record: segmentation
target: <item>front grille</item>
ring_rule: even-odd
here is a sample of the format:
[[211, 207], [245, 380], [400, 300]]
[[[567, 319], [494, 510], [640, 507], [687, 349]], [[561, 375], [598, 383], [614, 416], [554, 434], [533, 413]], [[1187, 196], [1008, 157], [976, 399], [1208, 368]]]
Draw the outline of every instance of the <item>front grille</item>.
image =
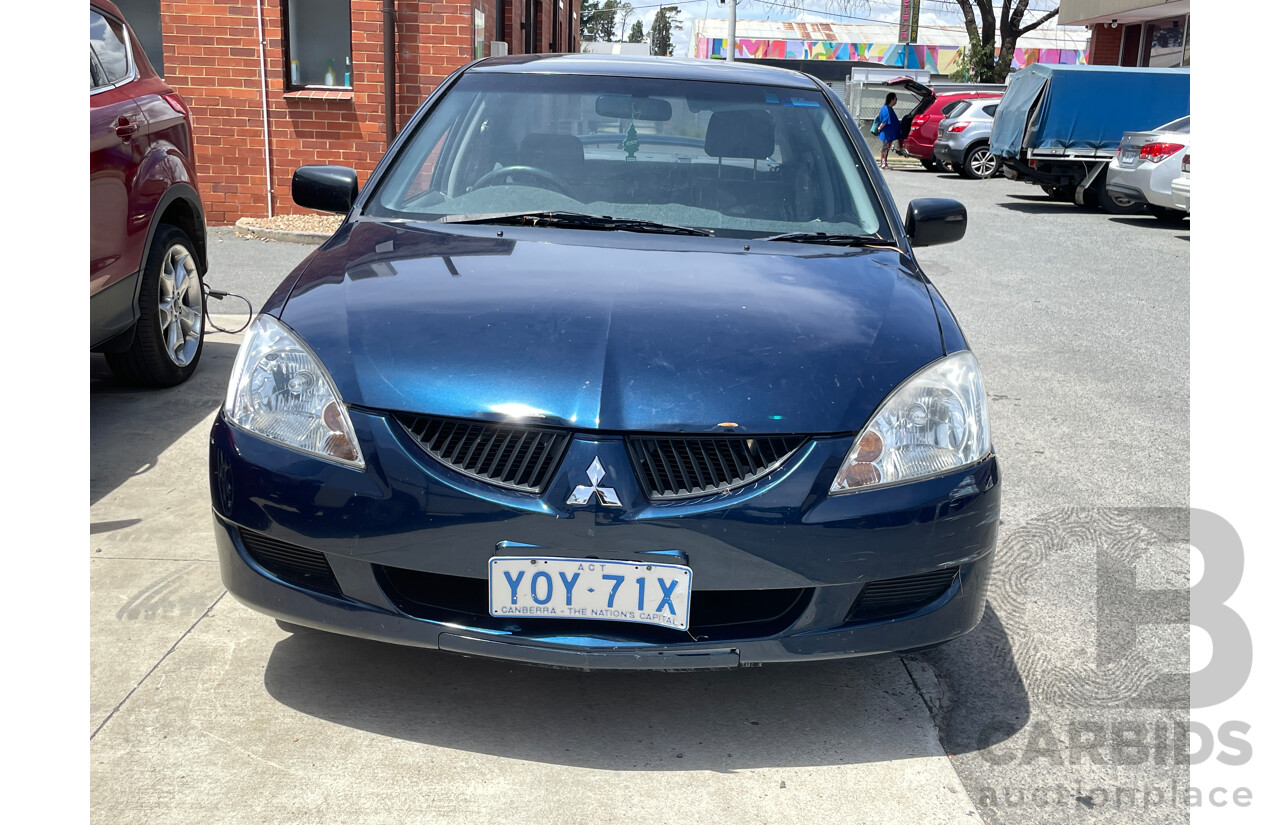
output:
[[712, 436], [659, 436], [627, 437], [627, 445], [636, 473], [650, 500], [682, 499], [716, 493], [744, 485], [775, 470], [806, 441], [806, 436], [752, 436], [716, 435]]
[[699, 640], [719, 641], [777, 635], [792, 625], [809, 602], [812, 589], [784, 589], [729, 591], [693, 591], [691, 595], [689, 632], [633, 623], [587, 620], [491, 616], [488, 612], [488, 582], [484, 579], [451, 576], [375, 565], [375, 574], [388, 597], [399, 610], [416, 618], [458, 624], [468, 627], [504, 631], [521, 636], [582, 636], [623, 641], [665, 644], [693, 641], [691, 634]]
[[324, 554], [269, 537], [265, 535], [242, 529], [240, 533], [243, 545], [251, 558], [261, 567], [285, 582], [310, 590], [338, 595], [341, 591]]
[[861, 622], [887, 619], [908, 615], [938, 599], [950, 588], [958, 573], [958, 568], [952, 567], [915, 575], [871, 582], [865, 585], [850, 611], [847, 622]]
[[567, 431], [533, 427], [473, 422], [424, 416], [401, 415], [396, 418], [430, 456], [463, 474], [503, 487], [524, 492], [540, 493], [557, 468], [572, 437]]

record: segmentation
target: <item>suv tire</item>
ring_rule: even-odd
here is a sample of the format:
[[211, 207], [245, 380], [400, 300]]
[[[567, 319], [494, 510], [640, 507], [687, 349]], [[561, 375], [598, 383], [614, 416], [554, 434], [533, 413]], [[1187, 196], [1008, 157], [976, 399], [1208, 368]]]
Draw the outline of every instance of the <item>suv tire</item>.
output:
[[959, 165], [959, 171], [962, 176], [972, 179], [987, 179], [991, 177], [1000, 169], [1001, 163], [999, 159], [991, 153], [988, 144], [984, 142], [972, 146], [966, 151], [963, 162]]
[[204, 332], [204, 307], [203, 284], [198, 262], [192, 251], [195, 247], [185, 232], [175, 226], [162, 224], [157, 229], [150, 246], [141, 280], [138, 304], [140, 316], [135, 326], [132, 344], [127, 351], [106, 354], [108, 364], [117, 378], [124, 383], [154, 387], [169, 387], [184, 382], [195, 370], [202, 352]]

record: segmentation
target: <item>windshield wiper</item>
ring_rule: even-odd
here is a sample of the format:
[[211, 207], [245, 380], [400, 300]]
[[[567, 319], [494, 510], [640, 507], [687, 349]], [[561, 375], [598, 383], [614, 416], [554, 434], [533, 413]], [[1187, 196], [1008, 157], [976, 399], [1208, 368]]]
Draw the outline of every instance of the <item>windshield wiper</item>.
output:
[[444, 216], [437, 221], [441, 223], [518, 225], [627, 231], [702, 236], [712, 236], [711, 232], [696, 228], [665, 224], [646, 220], [600, 216], [568, 211], [545, 211]]
[[807, 243], [849, 246], [882, 245], [893, 246], [892, 241], [875, 235], [831, 234], [820, 232], [790, 232], [756, 239], [762, 241], [773, 241]]

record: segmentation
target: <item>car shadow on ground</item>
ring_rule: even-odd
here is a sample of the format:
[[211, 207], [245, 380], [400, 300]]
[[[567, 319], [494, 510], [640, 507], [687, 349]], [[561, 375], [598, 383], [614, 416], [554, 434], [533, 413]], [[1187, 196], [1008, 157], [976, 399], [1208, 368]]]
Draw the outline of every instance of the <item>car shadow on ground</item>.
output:
[[1187, 221], [1173, 224], [1162, 223], [1152, 216], [1136, 215], [1132, 216], [1117, 216], [1110, 218], [1111, 222], [1148, 229], [1170, 232], [1184, 231], [1189, 227]]
[[1030, 718], [1031, 707], [1025, 683], [1014, 662], [1010, 638], [992, 606], [988, 603], [982, 621], [974, 631], [950, 643], [914, 655], [929, 665], [941, 686], [934, 696], [927, 696], [943, 748], [951, 756], [983, 750], [1006, 739], [1024, 727]]
[[1001, 207], [1009, 210], [1026, 214], [1050, 214], [1090, 216], [1099, 214], [1099, 210], [1081, 207], [1071, 202], [1062, 201], [1047, 197], [1032, 197], [1016, 195], [1008, 195], [1008, 197], [1018, 198], [1019, 202], [1007, 202], [996, 204]]
[[[229, 341], [216, 341], [206, 338], [199, 366], [188, 381], [176, 387], [161, 389], [148, 389], [129, 386], [116, 381], [102, 355], [90, 354], [90, 484], [91, 506], [130, 478], [149, 471], [163, 452], [217, 408], [223, 397], [239, 345]], [[103, 523], [90, 528], [104, 533], [109, 525]], [[203, 474], [204, 467], [195, 470]]]
[[[937, 741], [900, 656], [889, 656], [698, 673], [610, 672], [587, 673], [521, 666], [302, 630], [275, 645], [263, 678], [270, 696], [300, 713], [388, 737], [458, 750], [544, 763], [615, 770], [708, 770], [722, 772], [753, 768], [854, 764], [916, 758], [937, 750]], [[951, 669], [939, 675], [952, 695], [949, 717], [964, 720], [948, 742], [968, 742], [967, 729], [984, 730], [987, 716], [1026, 718], [1027, 697], [1016, 671], [1010, 673], [999, 663], [1013, 660], [998, 654], [1004, 629], [989, 609], [974, 641], [965, 643], [962, 653], [937, 659]], [[1004, 728], [991, 745], [1016, 732]]]

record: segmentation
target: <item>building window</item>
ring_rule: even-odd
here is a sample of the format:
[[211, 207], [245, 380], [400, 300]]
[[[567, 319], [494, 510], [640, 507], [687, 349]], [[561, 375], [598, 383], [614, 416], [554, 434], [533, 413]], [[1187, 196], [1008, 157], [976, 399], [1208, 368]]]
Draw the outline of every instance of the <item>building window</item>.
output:
[[286, 75], [287, 86], [293, 89], [316, 88], [350, 88], [352, 84], [351, 45], [351, 19], [350, 0], [289, 0], [284, 4], [287, 36], [285, 40]]
[[149, 62], [160, 76], [164, 77], [163, 48], [160, 9], [160, 0], [116, 0], [116, 4], [136, 36]]
[[1182, 17], [1154, 21], [1147, 23], [1144, 30], [1143, 53], [1141, 65], [1153, 67], [1179, 67], [1183, 65], [1183, 56], [1186, 31], [1186, 19]]

